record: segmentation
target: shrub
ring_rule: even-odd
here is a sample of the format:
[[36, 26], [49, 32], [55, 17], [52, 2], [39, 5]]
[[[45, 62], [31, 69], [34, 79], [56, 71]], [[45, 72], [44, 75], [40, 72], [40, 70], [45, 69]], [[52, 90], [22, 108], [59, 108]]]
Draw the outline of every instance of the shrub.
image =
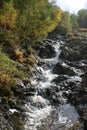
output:
[[13, 62], [12, 64], [12, 61], [4, 54], [0, 52], [0, 96], [7, 96], [11, 94], [11, 87], [17, 86], [16, 85], [16, 80], [14, 76], [15, 72], [15, 66]]
[[11, 89], [13, 87], [16, 85], [16, 79], [11, 77], [9, 74], [1, 74], [0, 77], [0, 96], [10, 96], [12, 94]]

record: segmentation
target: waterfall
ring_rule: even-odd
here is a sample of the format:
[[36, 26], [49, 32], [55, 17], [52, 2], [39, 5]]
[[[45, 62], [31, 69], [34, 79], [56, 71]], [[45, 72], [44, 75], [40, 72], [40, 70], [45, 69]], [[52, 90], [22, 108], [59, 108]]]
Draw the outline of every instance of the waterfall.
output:
[[62, 95], [65, 93], [68, 95], [68, 94], [72, 92], [69, 90], [65, 90], [65, 89], [62, 85], [61, 87], [61, 83], [65, 83], [65, 85], [70, 82], [78, 83], [81, 82], [82, 78], [80, 76], [83, 72], [79, 69], [74, 68], [76, 67], [71, 67], [70, 70], [71, 70], [77, 75], [73, 75], [69, 76], [65, 74], [65, 78], [68, 78], [59, 84], [56, 84], [56, 83], [52, 81], [57, 78], [58, 79], [60, 75], [58, 74], [53, 73], [53, 69], [56, 64], [60, 62], [63, 67], [69, 68], [70, 66], [68, 65], [64, 62], [59, 59], [59, 56], [62, 50], [61, 49], [61, 45], [62, 47], [65, 43], [59, 40], [54, 40], [53, 42], [52, 40], [51, 46], [53, 47], [56, 54], [55, 56], [51, 58], [39, 59], [41, 62], [42, 60], [42, 65], [36, 67], [37, 73], [31, 79], [31, 85], [35, 87], [36, 91], [34, 94], [34, 96], [31, 96], [30, 100], [25, 105], [26, 113], [26, 117], [25, 130], [63, 130], [67, 130], [72, 127], [75, 123], [79, 124], [79, 115], [76, 110], [74, 106], [69, 103], [67, 98]]

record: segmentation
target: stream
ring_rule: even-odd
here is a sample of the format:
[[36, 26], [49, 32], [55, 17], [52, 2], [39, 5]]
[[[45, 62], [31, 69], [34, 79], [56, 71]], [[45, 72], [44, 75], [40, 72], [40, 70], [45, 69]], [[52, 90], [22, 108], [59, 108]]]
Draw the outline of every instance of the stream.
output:
[[[27, 99], [28, 101], [25, 105], [24, 107], [26, 111], [25, 113], [26, 115], [25, 124], [24, 126], [25, 130], [84, 130], [84, 126], [80, 121], [80, 116], [73, 102], [72, 101], [72, 93], [77, 94], [73, 92], [75, 91], [76, 92], [80, 90], [77, 90], [81, 87], [82, 77], [82, 76], [84, 73], [83, 69], [80, 68], [70, 64], [72, 63], [62, 58], [60, 58], [60, 55], [62, 55], [62, 49], [65, 45], [67, 47], [64, 49], [68, 50], [68, 49], [65, 42], [62, 41], [61, 38], [57, 37], [59, 38], [53, 39], [55, 40], [47, 39], [43, 42], [46, 43], [45, 47], [42, 47], [38, 54], [39, 55], [38, 60], [37, 67], [36, 65], [35, 71], [32, 78], [31, 79], [31, 86], [35, 88], [35, 90], [31, 96]], [[79, 62], [79, 66], [84, 66], [85, 64], [81, 62]], [[45, 52], [46, 49], [46, 54]], [[68, 57], [68, 52], [67, 55]]]

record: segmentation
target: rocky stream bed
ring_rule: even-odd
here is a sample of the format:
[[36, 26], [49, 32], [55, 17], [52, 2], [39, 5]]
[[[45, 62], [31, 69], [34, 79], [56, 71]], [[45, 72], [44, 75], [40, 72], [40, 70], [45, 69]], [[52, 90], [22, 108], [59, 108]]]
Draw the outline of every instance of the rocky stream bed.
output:
[[87, 130], [87, 41], [73, 41], [68, 43], [66, 42], [65, 41], [64, 37], [55, 35], [54, 37], [44, 40], [44, 46], [40, 47], [36, 50], [38, 55], [37, 60], [37, 65], [35, 65], [35, 67], [33, 71], [33, 75], [31, 78], [31, 82], [26, 84], [21, 81], [20, 80], [20, 84], [14, 91], [14, 98], [12, 99], [7, 99], [6, 97], [0, 98], [0, 130]]

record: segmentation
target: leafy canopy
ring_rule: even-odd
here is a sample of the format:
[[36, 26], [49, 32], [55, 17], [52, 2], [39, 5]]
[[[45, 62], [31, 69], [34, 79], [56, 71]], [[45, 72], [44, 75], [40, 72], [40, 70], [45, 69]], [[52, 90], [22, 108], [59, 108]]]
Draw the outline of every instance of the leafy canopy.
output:
[[[10, 0], [6, 0], [2, 3], [2, 7], [0, 9], [0, 23], [2, 26], [3, 24], [5, 28], [6, 27], [13, 28], [15, 26], [17, 15], [15, 8], [13, 6], [13, 2]], [[6, 1], [6, 2], [5, 3], [5, 1]]]
[[40, 1], [36, 0], [27, 0], [23, 1], [21, 0], [17, 1], [19, 0], [14, 0], [14, 4], [16, 9], [17, 9], [18, 13], [17, 21], [17, 25], [21, 31], [20, 32], [22, 33], [22, 37], [24, 37], [28, 36], [30, 41], [33, 40], [33, 41], [37, 41], [43, 39], [46, 35], [47, 37], [48, 32], [51, 32], [57, 25], [61, 18], [61, 12], [62, 12], [60, 8], [59, 8], [54, 4], [51, 2], [50, 2], [47, 0]]

